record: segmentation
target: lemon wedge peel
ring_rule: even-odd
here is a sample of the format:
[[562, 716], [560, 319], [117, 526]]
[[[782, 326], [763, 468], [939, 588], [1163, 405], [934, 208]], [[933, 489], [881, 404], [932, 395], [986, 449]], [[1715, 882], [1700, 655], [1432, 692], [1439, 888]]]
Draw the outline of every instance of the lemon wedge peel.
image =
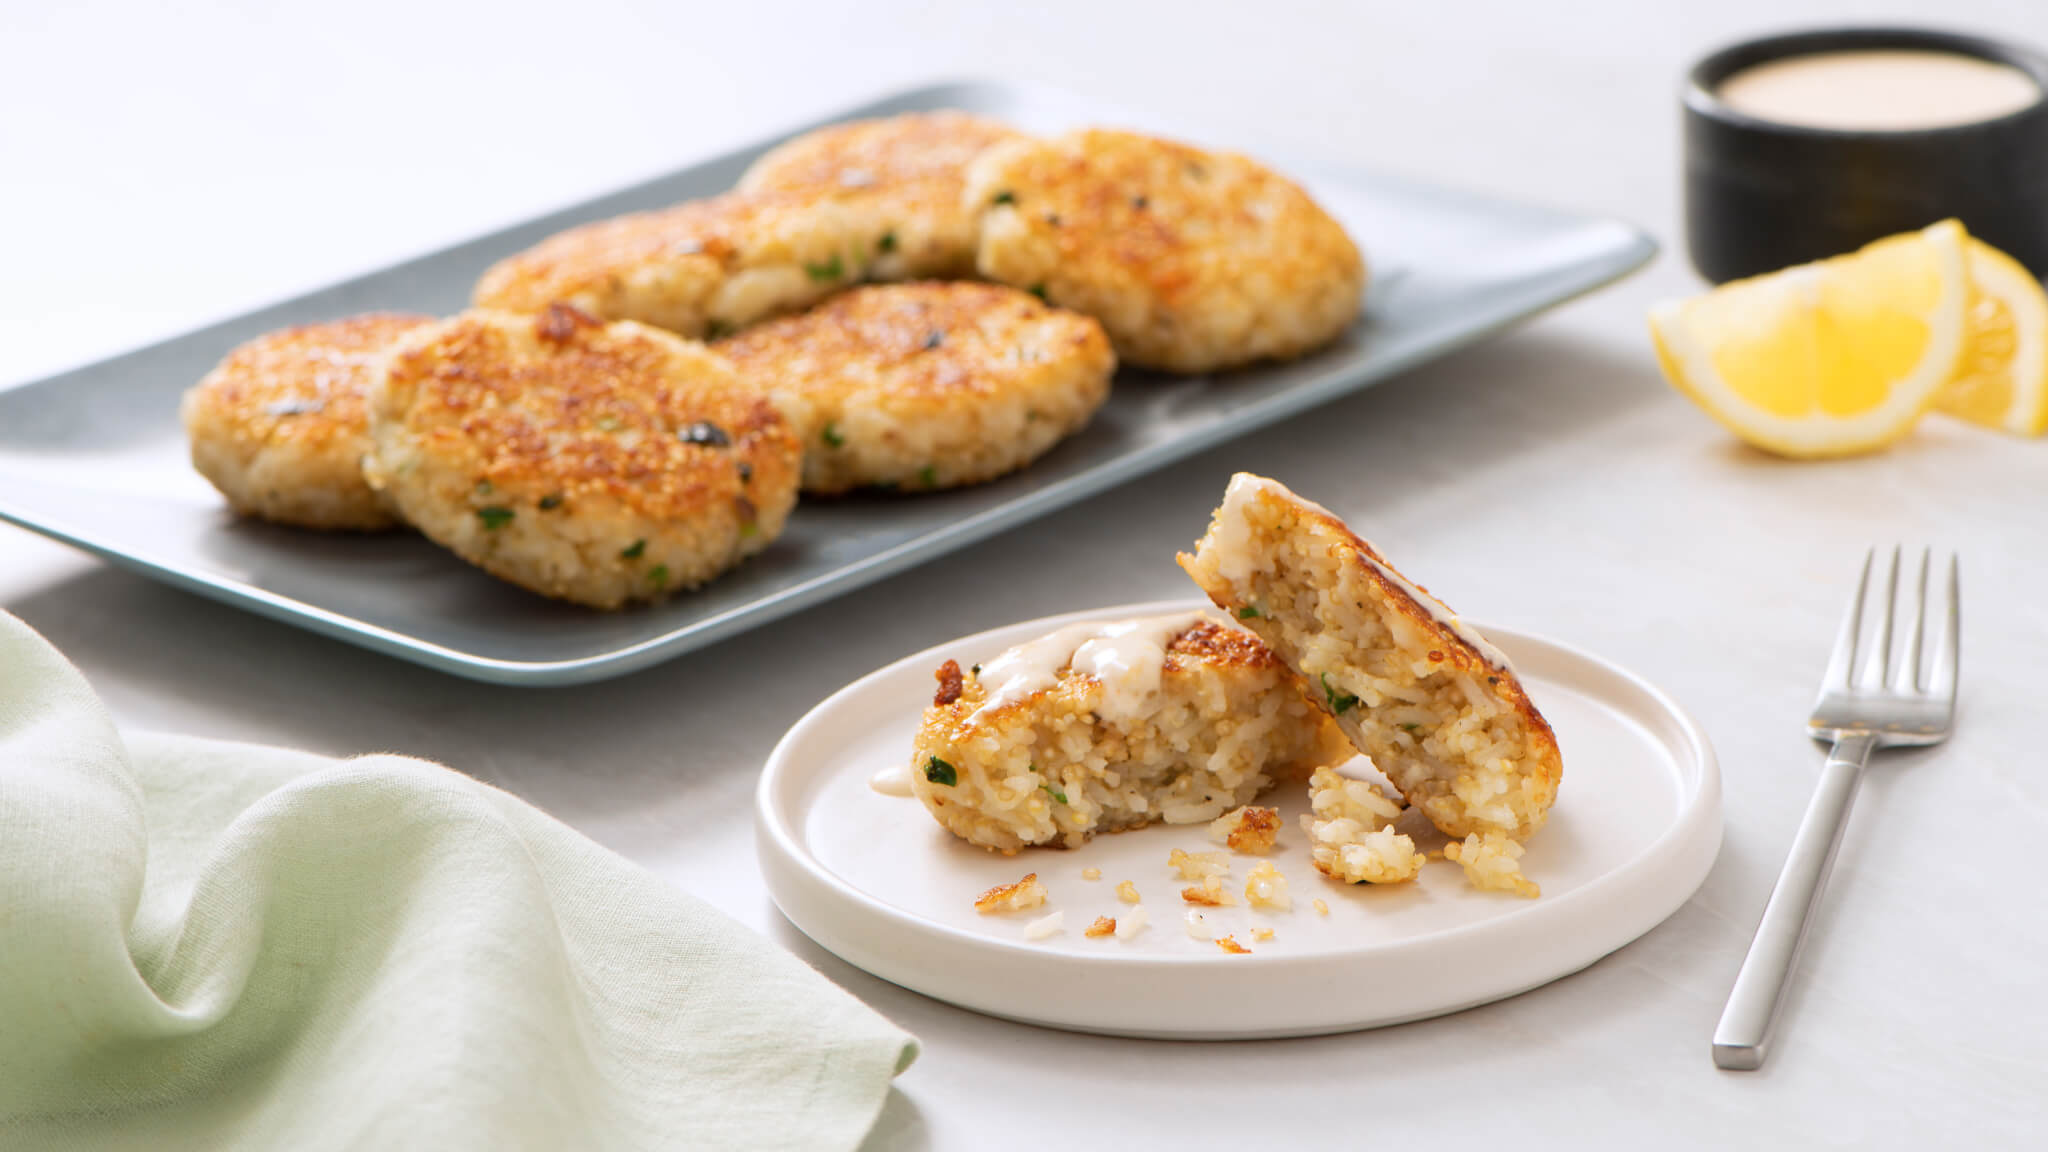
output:
[[1956, 372], [1936, 396], [1937, 409], [1970, 422], [2024, 436], [2037, 436], [2048, 429], [2048, 294], [2026, 268], [2004, 253], [1973, 238], [1967, 245], [1966, 265], [1973, 286], [1966, 321], [1967, 343]]

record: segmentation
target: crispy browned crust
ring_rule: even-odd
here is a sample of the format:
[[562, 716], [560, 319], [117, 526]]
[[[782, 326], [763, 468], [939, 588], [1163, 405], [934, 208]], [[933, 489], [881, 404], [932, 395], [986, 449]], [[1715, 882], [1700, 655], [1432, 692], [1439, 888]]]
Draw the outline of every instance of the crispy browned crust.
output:
[[185, 397], [188, 425], [204, 414], [209, 430], [227, 441], [210, 447], [245, 466], [259, 453], [287, 453], [305, 463], [297, 471], [310, 483], [360, 487], [362, 497], [316, 521], [291, 514], [289, 492], [275, 500], [249, 499], [227, 475], [215, 479], [238, 512], [310, 527], [368, 530], [389, 527], [397, 521], [360, 479], [359, 462], [369, 446], [366, 394], [380, 375], [386, 355], [400, 338], [435, 319], [420, 314], [381, 312], [273, 331], [238, 346]]
[[948, 210], [956, 210], [965, 166], [989, 146], [1020, 135], [1001, 122], [950, 110], [842, 123], [810, 132], [764, 154], [749, 168], [737, 187], [746, 190], [824, 185], [844, 188], [898, 186], [922, 182], [936, 182], [935, 194], [947, 197]]
[[707, 278], [723, 276], [740, 252], [741, 231], [752, 217], [768, 206], [767, 202], [726, 196], [598, 221], [555, 234], [534, 247], [498, 262], [487, 270], [474, 289], [473, 303], [481, 308], [538, 314], [554, 301], [571, 301], [602, 319], [622, 318], [612, 304], [627, 274], [650, 264], [696, 269]]
[[939, 687], [934, 696], [933, 703], [934, 707], [943, 707], [957, 701], [962, 695], [964, 678], [958, 662], [949, 659], [935, 672]]
[[1210, 906], [1222, 906], [1230, 902], [1223, 894], [1220, 883], [1211, 877], [1211, 882], [1201, 886], [1190, 886], [1182, 889], [1181, 896], [1184, 902], [1191, 905]]
[[1020, 136], [1004, 124], [958, 112], [943, 111], [840, 124], [815, 131], [781, 146], [758, 160], [739, 183], [742, 192], [807, 191], [830, 194], [878, 225], [877, 250], [867, 272], [876, 280], [967, 277], [973, 275], [979, 212], [965, 204], [965, 168], [988, 147]]
[[989, 395], [1028, 369], [1015, 360], [1019, 345], [1027, 341], [1041, 359], [1068, 358], [1093, 366], [1105, 395], [1115, 359], [1099, 324], [1085, 316], [1048, 307], [1032, 295], [1002, 286], [967, 281], [868, 286], [839, 295], [805, 313], [761, 324], [718, 342], [717, 349], [752, 377], [784, 389], [809, 394], [844, 392], [845, 365], [856, 363], [879, 379], [878, 400], [933, 402]]
[[[1011, 141], [991, 148], [977, 160], [968, 178], [968, 195], [983, 214], [978, 270], [987, 277], [1043, 293], [1051, 302], [1103, 319], [1120, 357], [1133, 364], [1183, 372], [1209, 371], [1255, 360], [1296, 356], [1333, 337], [1356, 313], [1365, 280], [1364, 260], [1344, 230], [1304, 189], [1250, 158], [1128, 132], [1093, 128], [1052, 139]], [[1283, 336], [1270, 316], [1221, 348], [1209, 346], [1208, 330], [1273, 294], [1295, 303], [1275, 315], [1318, 317], [1300, 336]], [[1250, 305], [1234, 291], [1254, 279], [1259, 286]]]
[[1111, 935], [1116, 931], [1117, 922], [1114, 918], [1106, 916], [1099, 916], [1084, 930], [1084, 936], [1091, 938], [1097, 938]]
[[1216, 939], [1215, 943], [1222, 951], [1232, 954], [1250, 954], [1251, 950], [1238, 943], [1231, 934]]
[[1026, 293], [996, 285], [962, 282], [869, 285], [831, 298], [811, 311], [752, 327], [715, 345], [751, 380], [784, 401], [806, 444], [805, 491], [828, 494], [873, 484], [918, 491], [982, 482], [1024, 465], [1088, 423], [1109, 394], [1116, 360], [1101, 326], [1091, 318], [1052, 308]]

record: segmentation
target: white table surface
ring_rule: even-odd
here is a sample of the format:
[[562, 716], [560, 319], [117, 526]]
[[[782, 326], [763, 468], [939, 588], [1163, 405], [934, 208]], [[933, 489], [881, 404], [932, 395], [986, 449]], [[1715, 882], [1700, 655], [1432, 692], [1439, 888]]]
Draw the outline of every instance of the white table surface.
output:
[[[1934, 420], [1888, 455], [1819, 465], [1781, 463], [1739, 448], [1660, 381], [1643, 329], [1652, 299], [1696, 289], [1679, 237], [1676, 86], [1686, 60], [1735, 35], [1860, 16], [1925, 17], [1926, 3], [1220, 4], [797, 5], [503, 4], [465, 11], [370, 0], [330, 9], [247, 4], [206, 12], [95, 4], [11, 6], [0, 70], [0, 381], [40, 376], [653, 174], [859, 98], [933, 77], [975, 75], [1047, 83], [1204, 127], [1207, 142], [1380, 166], [1641, 222], [1667, 249], [1646, 273], [1496, 340], [803, 615], [619, 682], [562, 690], [511, 690], [464, 682], [265, 621], [112, 569], [32, 535], [0, 526], [0, 605], [28, 620], [80, 664], [126, 723], [346, 753], [384, 748], [433, 757], [516, 792], [771, 936], [924, 1039], [924, 1057], [897, 1084], [871, 1142], [877, 1148], [1380, 1145], [1506, 1137], [1537, 1148], [1652, 1142], [1661, 1147], [2039, 1146], [2048, 1098], [2048, 933], [2037, 844], [2048, 831], [2038, 689], [2048, 644], [2048, 446]], [[1464, 613], [1564, 639], [1639, 670], [1692, 709], [1716, 742], [1725, 774], [1727, 829], [1718, 866], [1669, 922], [1588, 970], [1506, 1003], [1363, 1035], [1263, 1043], [1151, 1043], [1063, 1034], [982, 1018], [883, 984], [819, 951], [779, 919], [754, 867], [749, 802], [757, 768], [787, 725], [834, 688], [899, 655], [981, 628], [1079, 607], [1186, 594], [1172, 561], [1237, 469], [1272, 474], [1335, 507]], [[1715, 1071], [1707, 1039], [1823, 758], [1799, 727], [1854, 563], [1866, 544], [1900, 540], [1961, 549], [1967, 588], [1963, 703], [1956, 738], [1934, 752], [1883, 756], [1862, 795], [1773, 1060], [1760, 1074]], [[1947, 0], [1938, 13], [1952, 24], [2048, 43], [2048, 9], [2034, 0]]]

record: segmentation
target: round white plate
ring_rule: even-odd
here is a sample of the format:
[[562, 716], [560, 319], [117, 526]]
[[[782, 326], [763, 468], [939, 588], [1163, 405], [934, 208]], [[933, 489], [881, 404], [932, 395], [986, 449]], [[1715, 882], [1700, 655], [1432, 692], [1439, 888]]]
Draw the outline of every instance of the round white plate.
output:
[[[1238, 956], [1187, 933], [1179, 881], [1166, 863], [1170, 850], [1221, 851], [1201, 826], [1162, 826], [1098, 837], [1080, 850], [1032, 849], [1009, 858], [966, 844], [941, 828], [916, 799], [879, 794], [868, 783], [878, 771], [909, 759], [914, 732], [935, 688], [934, 669], [947, 658], [971, 665], [1068, 622], [1180, 611], [1202, 602], [1176, 601], [1104, 609], [1027, 622], [961, 639], [901, 660], [835, 693], [795, 725], [773, 751], [757, 790], [758, 853], [768, 887], [779, 908], [806, 935], [852, 964], [898, 985], [980, 1012], [1059, 1028], [1142, 1037], [1241, 1038], [1306, 1035], [1363, 1029], [1446, 1013], [1520, 993], [1583, 968], [1645, 933], [1682, 905], [1704, 879], [1718, 851], [1721, 829], [1719, 773], [1704, 733], [1674, 702], [1640, 678], [1592, 656], [1541, 638], [1489, 626], [1482, 631], [1512, 657], [1530, 695], [1557, 731], [1565, 767], [1558, 800], [1544, 829], [1528, 843], [1523, 870], [1544, 889], [1539, 900], [1470, 888], [1456, 864], [1433, 860], [1414, 883], [1344, 886], [1313, 871], [1299, 824], [1306, 788], [1282, 784], [1259, 801], [1280, 807], [1286, 822], [1271, 859], [1289, 880], [1294, 909], [1279, 913], [1238, 906], [1203, 910], [1217, 935], [1229, 934], [1252, 953]], [[1045, 908], [985, 917], [972, 908], [976, 895], [1034, 871], [1051, 894]], [[1129, 879], [1141, 894], [1150, 925], [1132, 939], [1083, 937], [1095, 916], [1128, 916], [1114, 889]], [[1025, 925], [1054, 910], [1065, 912], [1062, 933], [1027, 940]], [[1231, 888], [1239, 893], [1255, 858], [1232, 854]]]

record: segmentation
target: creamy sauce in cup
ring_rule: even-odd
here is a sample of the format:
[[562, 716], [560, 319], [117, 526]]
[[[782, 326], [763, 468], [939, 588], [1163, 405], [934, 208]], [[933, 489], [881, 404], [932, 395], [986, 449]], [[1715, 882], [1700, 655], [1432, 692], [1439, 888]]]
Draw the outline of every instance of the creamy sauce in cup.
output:
[[2012, 66], [1956, 52], [1890, 49], [1827, 51], [1788, 56], [1746, 67], [1719, 83], [1715, 95], [1730, 108], [1761, 119], [1797, 126], [1854, 131], [1906, 131], [1955, 126], [1998, 118], [2026, 108], [2042, 99], [2042, 89], [2029, 74]]

